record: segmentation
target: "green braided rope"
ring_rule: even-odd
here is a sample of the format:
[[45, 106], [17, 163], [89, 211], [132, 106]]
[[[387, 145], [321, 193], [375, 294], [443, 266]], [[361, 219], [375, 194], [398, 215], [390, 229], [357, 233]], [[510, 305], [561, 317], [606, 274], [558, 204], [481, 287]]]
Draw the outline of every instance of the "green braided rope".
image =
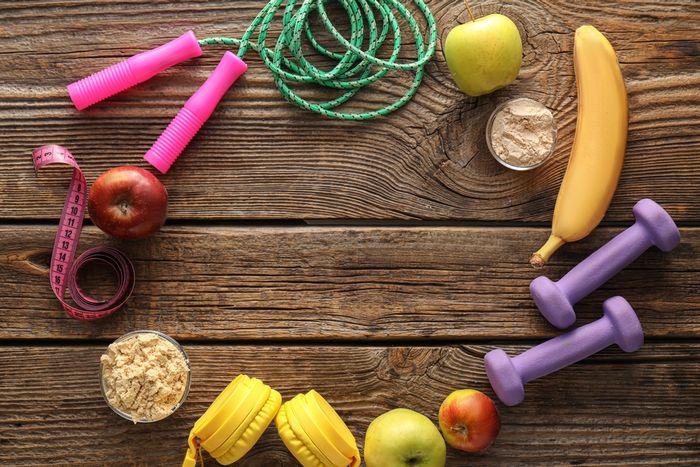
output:
[[[242, 59], [250, 48], [257, 51], [264, 63], [274, 76], [275, 85], [287, 101], [299, 107], [331, 118], [360, 121], [386, 115], [403, 106], [415, 95], [423, 79], [425, 65], [434, 55], [437, 39], [437, 30], [433, 15], [423, 0], [412, 0], [424, 18], [428, 29], [428, 40], [426, 45], [417, 20], [411, 12], [397, 0], [335, 0], [347, 13], [350, 23], [350, 37], [346, 39], [335, 28], [328, 16], [325, 6], [332, 0], [270, 0], [268, 4], [261, 10], [240, 39], [217, 37], [207, 38], [199, 41], [200, 45], [220, 44], [238, 47], [238, 56]], [[348, 101], [364, 87], [380, 80], [391, 70], [411, 71], [415, 74], [411, 84], [402, 97], [382, 108], [362, 113], [349, 113], [332, 110]], [[290, 83], [309, 83], [344, 91], [340, 96], [327, 102], [313, 103], [301, 97], [289, 87]], [[397, 13], [407, 23], [414, 39], [417, 59], [410, 63], [397, 63], [402, 41]], [[309, 18], [315, 11], [324, 27], [345, 51], [340, 53], [330, 51], [318, 42], [312, 33]], [[329, 72], [319, 69], [306, 59], [302, 50], [304, 39], [319, 53], [336, 61], [335, 65]], [[269, 27], [283, 6], [282, 21], [283, 28], [274, 47], [268, 47], [266, 41]], [[391, 55], [384, 60], [375, 55], [390, 35], [393, 39]], [[251, 41], [257, 30], [257, 41]]]

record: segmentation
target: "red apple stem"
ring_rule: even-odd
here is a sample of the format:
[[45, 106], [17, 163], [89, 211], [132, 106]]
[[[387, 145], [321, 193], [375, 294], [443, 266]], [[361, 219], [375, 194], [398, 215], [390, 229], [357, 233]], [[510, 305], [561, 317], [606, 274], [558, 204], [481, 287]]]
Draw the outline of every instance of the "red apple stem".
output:
[[475, 21], [475, 18], [469, 4], [468, 0], [464, 0], [464, 3], [469, 15], [471, 19], [471, 21]]

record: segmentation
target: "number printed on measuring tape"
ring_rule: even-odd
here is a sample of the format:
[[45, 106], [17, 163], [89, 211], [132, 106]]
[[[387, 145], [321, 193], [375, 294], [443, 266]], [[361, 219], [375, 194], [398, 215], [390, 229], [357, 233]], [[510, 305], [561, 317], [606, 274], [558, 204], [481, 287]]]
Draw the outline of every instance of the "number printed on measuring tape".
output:
[[[54, 243], [50, 267], [50, 279], [53, 291], [67, 313], [74, 318], [84, 320], [94, 320], [110, 315], [122, 307], [132, 292], [134, 284], [134, 274], [133, 265], [123, 252], [112, 247], [100, 246], [88, 250], [75, 260], [75, 255], [78, 246], [87, 200], [87, 186], [85, 178], [73, 155], [65, 148], [55, 145], [46, 145], [33, 150], [33, 160], [36, 171], [53, 164], [69, 165], [74, 169]], [[95, 261], [113, 268], [117, 278], [117, 292], [110, 300], [98, 300], [86, 295], [77, 285], [76, 280], [78, 273], [82, 267]], [[76, 306], [69, 305], [66, 300], [66, 288]]]

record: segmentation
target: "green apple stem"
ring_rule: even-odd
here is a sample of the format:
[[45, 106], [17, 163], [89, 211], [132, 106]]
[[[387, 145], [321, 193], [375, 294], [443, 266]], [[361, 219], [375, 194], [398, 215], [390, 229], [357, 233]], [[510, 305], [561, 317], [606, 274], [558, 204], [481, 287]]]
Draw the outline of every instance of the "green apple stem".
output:
[[469, 15], [471, 19], [471, 21], [475, 21], [475, 18], [470, 7], [468, 0], [464, 0], [464, 3]]

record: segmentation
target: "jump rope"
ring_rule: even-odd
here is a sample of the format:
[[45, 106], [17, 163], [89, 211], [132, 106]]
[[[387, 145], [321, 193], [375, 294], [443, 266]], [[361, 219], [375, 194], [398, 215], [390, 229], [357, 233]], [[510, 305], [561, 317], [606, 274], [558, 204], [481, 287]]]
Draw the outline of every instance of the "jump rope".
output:
[[[416, 93], [424, 77], [424, 69], [435, 53], [437, 38], [436, 21], [424, 0], [412, 0], [408, 8], [396, 0], [270, 0], [254, 19], [240, 38], [214, 37], [197, 40], [192, 30], [157, 48], [140, 53], [69, 85], [68, 94], [79, 111], [138, 84], [183, 61], [202, 55], [202, 46], [220, 45], [238, 47], [236, 56], [228, 50], [208, 79], [188, 100], [143, 158], [162, 173], [167, 171], [211, 115], [226, 92], [248, 68], [243, 59], [251, 49], [257, 52], [274, 79], [274, 84], [286, 101], [298, 107], [330, 118], [351, 121], [364, 121], [387, 115], [405, 105]], [[101, 246], [88, 250], [75, 259], [84, 216], [87, 191], [86, 181], [76, 161], [67, 149], [55, 144], [34, 149], [33, 160], [36, 171], [50, 164], [68, 164], [74, 170], [54, 244], [50, 268], [52, 290], [70, 317], [82, 320], [93, 320], [105, 317], [120, 309], [129, 297], [134, 287], [134, 267], [126, 255], [115, 248]], [[413, 73], [413, 78], [402, 96], [379, 108], [363, 112], [345, 112], [338, 109], [364, 88], [378, 82], [392, 71]], [[78, 273], [89, 264], [96, 262], [113, 268], [117, 282], [117, 291], [113, 297], [102, 301], [89, 296], [77, 284]], [[294, 86], [312, 85], [337, 91], [340, 95], [327, 101], [313, 102], [299, 95]], [[349, 38], [340, 33], [329, 16], [327, 7], [335, 3], [345, 12], [349, 25]], [[409, 31], [416, 60], [405, 63], [398, 61], [405, 42], [401, 29], [403, 22]], [[340, 52], [324, 45], [313, 30], [314, 24], [320, 24], [333, 39]], [[327, 71], [314, 64], [311, 55], [331, 60], [333, 64]], [[273, 45], [268, 35], [274, 34], [269, 30], [281, 17], [282, 29]], [[66, 289], [70, 291], [74, 306], [67, 302]]]

